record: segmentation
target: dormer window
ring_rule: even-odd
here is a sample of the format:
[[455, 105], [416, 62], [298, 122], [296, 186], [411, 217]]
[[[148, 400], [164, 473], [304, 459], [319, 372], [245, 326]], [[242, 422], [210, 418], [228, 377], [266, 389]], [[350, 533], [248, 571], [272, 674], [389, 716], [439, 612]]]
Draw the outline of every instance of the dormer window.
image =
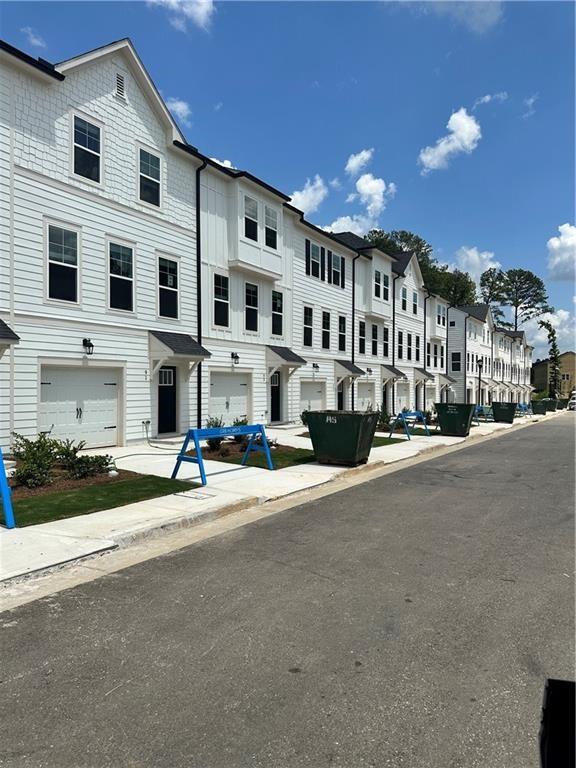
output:
[[74, 155], [73, 159], [74, 173], [96, 183], [100, 183], [101, 171], [100, 173], [101, 150], [101, 131], [100, 127], [87, 121], [77, 116], [74, 116], [74, 145], [73, 149]]
[[278, 223], [278, 215], [276, 210], [265, 205], [265, 242], [266, 246], [275, 250], [277, 249]]
[[256, 242], [258, 241], [258, 202], [254, 199], [246, 195], [244, 197], [244, 233], [245, 237]]

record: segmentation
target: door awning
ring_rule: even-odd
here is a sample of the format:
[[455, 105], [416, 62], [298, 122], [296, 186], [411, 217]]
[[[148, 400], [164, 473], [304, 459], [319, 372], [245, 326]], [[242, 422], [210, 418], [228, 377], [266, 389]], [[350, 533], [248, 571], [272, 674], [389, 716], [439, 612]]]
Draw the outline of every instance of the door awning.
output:
[[442, 388], [450, 387], [453, 384], [457, 382], [457, 380], [445, 374], [438, 374], [439, 382]]
[[428, 372], [422, 368], [415, 368], [414, 371], [415, 376], [415, 380], [424, 381], [434, 381], [434, 375]]
[[158, 361], [154, 368], [153, 373], [167, 361], [173, 359], [195, 363], [199, 362], [210, 357], [211, 353], [203, 347], [191, 336], [187, 334], [171, 332], [149, 331], [149, 340], [150, 356], [153, 361]]
[[365, 375], [365, 371], [360, 368], [350, 361], [344, 360], [335, 360], [335, 369], [337, 374], [340, 374], [340, 376], [357, 378]]
[[382, 379], [384, 382], [394, 380], [398, 380], [407, 379], [406, 374], [399, 369], [393, 366], [389, 365], [381, 365], [381, 369]]
[[0, 320], [0, 346], [6, 346], [15, 344], [19, 344], [20, 338], [3, 320]]
[[269, 345], [266, 348], [266, 358], [268, 366], [277, 367], [299, 368], [307, 364], [307, 361], [287, 347]]

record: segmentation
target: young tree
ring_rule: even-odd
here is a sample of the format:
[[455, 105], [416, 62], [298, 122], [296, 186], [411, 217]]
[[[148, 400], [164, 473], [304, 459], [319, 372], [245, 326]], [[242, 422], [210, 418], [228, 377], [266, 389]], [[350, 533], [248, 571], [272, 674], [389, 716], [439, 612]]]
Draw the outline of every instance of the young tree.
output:
[[552, 312], [553, 308], [549, 306], [546, 288], [543, 281], [531, 271], [522, 269], [512, 269], [505, 272], [502, 288], [503, 298], [502, 304], [511, 308], [513, 312], [513, 329], [518, 331], [518, 326], [547, 312]]
[[451, 306], [456, 306], [472, 304], [476, 303], [476, 286], [474, 281], [470, 275], [466, 272], [455, 269], [452, 271], [445, 271], [443, 279], [443, 287], [441, 295], [448, 301]]
[[556, 330], [550, 322], [545, 320], [539, 320], [539, 326], [546, 330], [548, 335], [549, 353], [549, 397], [556, 398], [560, 390], [560, 353], [557, 341], [557, 335]]

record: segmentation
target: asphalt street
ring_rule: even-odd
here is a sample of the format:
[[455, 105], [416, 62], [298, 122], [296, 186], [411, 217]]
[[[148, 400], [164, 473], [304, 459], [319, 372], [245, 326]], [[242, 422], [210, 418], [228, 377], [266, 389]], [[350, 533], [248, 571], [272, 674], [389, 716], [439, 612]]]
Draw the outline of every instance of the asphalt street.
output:
[[0, 766], [65, 768], [154, 766], [172, 768], [259, 768], [395, 766], [414, 768], [533, 768], [539, 767], [538, 739], [543, 689], [547, 677], [574, 678], [574, 413], [434, 459], [286, 511], [234, 531], [1, 614]]

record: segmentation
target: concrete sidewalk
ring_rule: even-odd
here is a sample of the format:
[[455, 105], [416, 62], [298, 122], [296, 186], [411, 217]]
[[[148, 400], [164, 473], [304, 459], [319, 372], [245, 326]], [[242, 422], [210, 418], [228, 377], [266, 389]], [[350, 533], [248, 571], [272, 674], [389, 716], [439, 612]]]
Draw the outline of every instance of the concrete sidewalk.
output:
[[[9, 580], [122, 546], [165, 530], [193, 525], [252, 506], [319, 486], [345, 474], [364, 471], [364, 466], [354, 469], [310, 463], [274, 471], [212, 461], [205, 461], [208, 486], [86, 515], [13, 530], [0, 529], [0, 582]], [[461, 444], [512, 428], [509, 424], [486, 423], [473, 428], [469, 438], [458, 438], [439, 435], [402, 438], [402, 442], [372, 449], [367, 466], [386, 465], [412, 458], [439, 448]], [[181, 441], [176, 439], [156, 447], [145, 444], [109, 449], [119, 468], [170, 478]], [[312, 449], [311, 440], [299, 436], [305, 431], [301, 425], [291, 428], [267, 429], [268, 437], [285, 445]], [[199, 480], [196, 465], [182, 464], [178, 477], [183, 480]], [[532, 419], [517, 419], [515, 425], [527, 424], [551, 418], [557, 414]]]

